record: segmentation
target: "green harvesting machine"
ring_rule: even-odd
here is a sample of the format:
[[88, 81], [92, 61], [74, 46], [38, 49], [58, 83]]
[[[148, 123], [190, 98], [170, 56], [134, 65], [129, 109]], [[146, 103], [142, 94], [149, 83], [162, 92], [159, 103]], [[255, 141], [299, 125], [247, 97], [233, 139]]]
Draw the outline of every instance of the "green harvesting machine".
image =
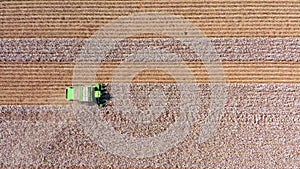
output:
[[107, 92], [106, 85], [104, 84], [91, 84], [93, 85], [77, 86], [73, 86], [66, 88], [66, 99], [69, 101], [78, 101], [82, 103], [95, 103], [99, 105], [100, 107], [104, 107], [106, 106], [106, 102], [109, 98], [109, 94]]

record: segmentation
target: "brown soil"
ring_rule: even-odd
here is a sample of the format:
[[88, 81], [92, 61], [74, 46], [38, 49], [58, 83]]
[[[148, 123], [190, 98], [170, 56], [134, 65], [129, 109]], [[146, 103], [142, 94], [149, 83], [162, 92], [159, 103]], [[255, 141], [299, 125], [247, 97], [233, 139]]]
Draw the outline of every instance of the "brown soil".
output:
[[147, 0], [139, 2], [135, 1], [77, 1], [73, 2], [69, 1], [35, 1], [6, 1], [1, 2], [1, 16], [0, 37], [4, 38], [71, 38], [87, 38], [105, 24], [117, 19], [122, 16], [140, 12], [160, 12], [174, 14], [184, 18], [193, 23], [209, 37], [299, 37], [300, 2], [296, 0], [281, 0], [277, 1], [265, 0], [250, 1], [246, 0], [239, 1], [233, 0], [223, 0], [203, 1], [201, 2], [197, 0], [189, 1], [178, 0], [174, 1], [151, 1]]

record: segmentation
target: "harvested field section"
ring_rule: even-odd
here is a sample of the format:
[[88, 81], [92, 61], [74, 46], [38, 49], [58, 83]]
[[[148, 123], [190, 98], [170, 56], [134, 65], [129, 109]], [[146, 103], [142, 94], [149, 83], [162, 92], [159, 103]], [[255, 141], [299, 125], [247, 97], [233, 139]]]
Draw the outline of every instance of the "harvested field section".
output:
[[3, 87], [1, 94], [1, 104], [34, 104], [38, 103], [43, 104], [53, 104], [66, 103], [65, 96], [65, 88], [72, 84], [72, 75], [73, 71], [69, 64], [50, 64], [46, 64], [11, 63], [0, 63], [1, 75], [0, 80]]
[[169, 83], [176, 83], [176, 80], [170, 75], [165, 73], [164, 71], [160, 70], [145, 70], [137, 74], [134, 78], [131, 83], [135, 84], [136, 83], [147, 83], [149, 82], [157, 84], [158, 83], [165, 83], [166, 80]]
[[[0, 103], [5, 105], [18, 104], [16, 105], [37, 104], [66, 104], [68, 103], [65, 98], [65, 87], [72, 85], [74, 63], [58, 62], [42, 63], [6, 62], [0, 64], [0, 74], [1, 72], [0, 82], [2, 86], [2, 91], [0, 94]], [[286, 83], [295, 84], [300, 82], [300, 64], [297, 62], [283, 62], [261, 61], [251, 62], [223, 62], [223, 65], [227, 83], [232, 84], [273, 83]], [[146, 70], [138, 74], [133, 81], [135, 83], [174, 83], [174, 79], [169, 75], [161, 71]], [[111, 82], [113, 73], [119, 63], [107, 62], [102, 62], [97, 71], [97, 76], [96, 80], [103, 83], [107, 83]], [[193, 73], [198, 83], [209, 83], [208, 75], [204, 65], [200, 62], [186, 62]], [[177, 69], [175, 63], [161, 63], [159, 64], [170, 68], [177, 76], [187, 76]], [[117, 76], [117, 82], [122, 83], [126, 82], [121, 76]], [[136, 65], [143, 67], [143, 63], [134, 63]], [[130, 74], [131, 70], [123, 70]], [[160, 74], [160, 78], [156, 77]], [[151, 63], [154, 65], [158, 63]], [[133, 63], [126, 63], [127, 64], [133, 64]], [[186, 83], [190, 83], [188, 80]]]
[[240, 1], [232, 0], [227, 1], [223, 0], [204, 2], [195, 0], [186, 2], [181, 0], [171, 1], [127, 1], [78, 1], [74, 2], [62, 1], [6, 1], [1, 2], [1, 17], [0, 36], [4, 38], [71, 38], [87, 38], [104, 25], [122, 16], [140, 12], [159, 12], [172, 14], [181, 16], [194, 24], [209, 37], [299, 37], [300, 33], [298, 28], [300, 27], [300, 2], [296, 0], [281, 1], [266, 1], [262, 0], [254, 1], [244, 0]]

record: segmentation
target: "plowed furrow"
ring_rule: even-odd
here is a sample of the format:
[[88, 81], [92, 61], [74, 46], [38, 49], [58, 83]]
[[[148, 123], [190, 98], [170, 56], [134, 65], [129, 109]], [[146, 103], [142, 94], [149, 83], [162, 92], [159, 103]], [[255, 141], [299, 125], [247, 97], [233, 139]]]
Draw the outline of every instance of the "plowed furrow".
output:
[[[141, 1], [107, 1], [103, 2], [99, 1], [76, 1], [72, 3], [61, 1], [50, 1], [46, 2], [32, 1], [19, 1], [15, 2], [13, 1], [9, 1], [5, 2], [6, 5], [23, 6], [28, 8], [33, 7], [36, 5], [41, 6], [45, 4], [53, 6], [57, 5], [59, 7], [77, 7], [79, 10], [82, 7], [94, 5], [103, 5], [103, 7], [110, 7], [115, 6], [124, 7], [124, 5], [129, 4], [137, 7], [141, 5], [145, 5], [143, 6], [150, 5], [148, 6], [159, 5], [160, 7], [164, 7], [168, 8], [168, 6], [163, 6], [167, 3], [170, 3], [170, 1], [160, 0], [162, 1], [144, 1], [144, 0], [142, 4], [136, 3]], [[253, 6], [259, 6], [264, 5], [271, 6], [269, 7], [276, 6], [283, 3], [284, 1], [287, 6], [291, 5], [295, 5], [299, 4], [297, 0], [281, 1], [251, 1], [247, 0], [239, 1], [231, 1], [233, 0], [225, 1], [216, 1], [212, 0], [205, 3], [200, 3], [197, 1], [191, 1], [185, 2], [187, 1], [176, 1], [176, 3], [172, 3], [172, 6], [198, 6], [211, 7], [223, 5], [225, 6], [236, 7], [243, 4], [243, 5], [252, 7]], [[78, 4], [81, 4], [80, 8], [78, 8]]]

